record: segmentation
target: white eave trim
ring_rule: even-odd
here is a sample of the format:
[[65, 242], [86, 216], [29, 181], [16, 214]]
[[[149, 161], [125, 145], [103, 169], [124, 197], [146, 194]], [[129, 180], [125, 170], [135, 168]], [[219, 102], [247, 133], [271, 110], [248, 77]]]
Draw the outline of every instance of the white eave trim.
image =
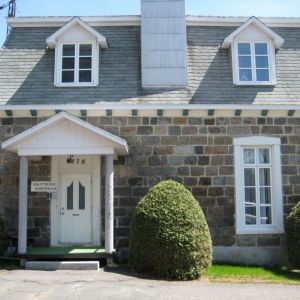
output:
[[267, 35], [274, 41], [274, 45], [276, 49], [278, 49], [283, 45], [284, 41], [285, 40], [281, 37], [260, 20], [255, 17], [251, 17], [242, 25], [224, 39], [224, 41], [222, 45], [222, 48], [228, 48], [233, 44], [235, 37], [251, 25], [255, 25], [259, 30]]
[[259, 111], [264, 110], [268, 110], [272, 111], [276, 110], [280, 111], [295, 110], [300, 110], [300, 98], [299, 100], [299, 104], [282, 104], [278, 105], [274, 104], [251, 104], [247, 105], [241, 104], [184, 104], [180, 103], [176, 104], [162, 104], [158, 103], [150, 104], [121, 104], [117, 103], [111, 104], [62, 104], [40, 105], [0, 105], [0, 111], [24, 111], [35, 110], [39, 111], [44, 110], [59, 110], [63, 111], [82, 110], [102, 111], [105, 110], [155, 110], [159, 109], [166, 110], [232, 110], [255, 110]]
[[102, 48], [108, 48], [108, 46], [106, 38], [98, 32], [85, 22], [78, 17], [74, 17], [53, 34], [46, 40], [48, 47], [53, 48], [55, 48], [55, 46], [59, 38], [59, 36], [72, 27], [78, 24], [88, 32], [94, 36], [98, 43]]
[[127, 141], [119, 137], [101, 129], [91, 124], [69, 114], [64, 112], [58, 114], [51, 117], [45, 121], [40, 123], [29, 129], [4, 142], [1, 144], [2, 149], [10, 149], [16, 144], [34, 135], [38, 132], [48, 127], [52, 126], [62, 120], [67, 120], [94, 133], [111, 141], [117, 144], [121, 150], [121, 154], [128, 154], [128, 148]]
[[[6, 19], [9, 26], [14, 28], [19, 27], [60, 27], [71, 20], [74, 17], [19, 17], [13, 18], [11, 17]], [[186, 16], [187, 26], [219, 26], [236, 27], [240, 26], [247, 21], [250, 17], [222, 17], [200, 16]], [[141, 16], [84, 16], [79, 18], [91, 26], [141, 26]], [[300, 27], [300, 18], [284, 18], [260, 17], [259, 19], [266, 25], [269, 27]]]

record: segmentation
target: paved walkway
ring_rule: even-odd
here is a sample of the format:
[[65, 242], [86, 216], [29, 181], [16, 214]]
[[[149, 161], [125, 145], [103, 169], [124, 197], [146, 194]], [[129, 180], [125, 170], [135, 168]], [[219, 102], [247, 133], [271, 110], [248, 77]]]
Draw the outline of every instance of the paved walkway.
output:
[[116, 273], [101, 271], [97, 272], [93, 271], [66, 271], [48, 272], [16, 270], [14, 271], [0, 271], [0, 299], [14, 299], [18, 300], [35, 299], [78, 299], [82, 300], [103, 299], [136, 299], [140, 300], [147, 299], [198, 299], [213, 300], [220, 299], [225, 300], [229, 299], [231, 300], [236, 299], [240, 300], [249, 299], [254, 300], [259, 299], [284, 300], [300, 299], [300, 286], [277, 285], [255, 284], [214, 284], [206, 282], [172, 282], [141, 279], [127, 275]]

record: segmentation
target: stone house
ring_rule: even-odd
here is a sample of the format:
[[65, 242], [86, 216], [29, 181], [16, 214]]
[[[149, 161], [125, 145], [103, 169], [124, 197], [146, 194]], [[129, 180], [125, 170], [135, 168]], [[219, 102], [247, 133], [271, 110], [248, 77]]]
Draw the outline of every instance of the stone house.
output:
[[131, 215], [136, 204], [151, 186], [164, 179], [174, 179], [190, 189], [203, 208], [210, 228], [214, 247], [214, 258], [219, 261], [273, 264], [280, 263], [285, 259], [284, 217], [300, 198], [300, 76], [300, 18], [259, 18], [185, 16], [185, 0], [142, 0], [142, 16], [94, 17], [21, 17], [7, 19], [11, 31], [0, 53], [0, 114], [1, 120], [0, 215], [6, 219], [11, 236], [17, 236], [19, 254], [26, 254], [30, 247], [64, 247], [71, 246], [104, 247], [107, 254], [111, 254], [115, 248], [120, 255], [126, 253]]

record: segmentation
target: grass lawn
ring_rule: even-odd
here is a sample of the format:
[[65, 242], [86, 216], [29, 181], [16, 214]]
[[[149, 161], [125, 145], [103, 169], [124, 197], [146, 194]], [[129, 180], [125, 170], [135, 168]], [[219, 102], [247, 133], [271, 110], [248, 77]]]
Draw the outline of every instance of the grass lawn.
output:
[[280, 283], [283, 284], [300, 284], [300, 271], [292, 271], [282, 268], [257, 267], [249, 266], [220, 265], [212, 265], [206, 273], [205, 276], [209, 281], [214, 282], [233, 282], [244, 283], [259, 282]]

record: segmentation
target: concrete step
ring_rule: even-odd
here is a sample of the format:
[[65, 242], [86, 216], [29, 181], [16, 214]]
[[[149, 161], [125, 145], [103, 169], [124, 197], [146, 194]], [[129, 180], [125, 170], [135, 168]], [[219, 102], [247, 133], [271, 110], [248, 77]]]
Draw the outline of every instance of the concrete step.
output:
[[99, 261], [26, 261], [25, 264], [25, 269], [28, 270], [39, 270], [46, 271], [65, 270], [88, 270], [86, 271], [95, 270], [99, 271]]

